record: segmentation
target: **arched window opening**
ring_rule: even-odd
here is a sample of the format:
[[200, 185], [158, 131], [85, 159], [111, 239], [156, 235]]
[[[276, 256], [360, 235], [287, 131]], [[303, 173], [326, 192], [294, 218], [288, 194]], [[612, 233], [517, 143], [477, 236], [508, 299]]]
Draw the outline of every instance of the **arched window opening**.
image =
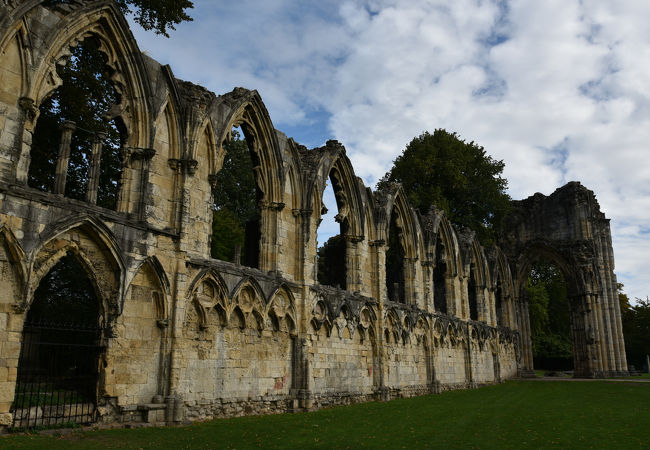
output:
[[476, 267], [473, 261], [470, 265], [470, 274], [468, 282], [468, 299], [470, 315], [470, 320], [478, 320], [478, 312], [477, 291], [477, 286], [475, 273]]
[[93, 285], [74, 255], [67, 253], [41, 281], [36, 291], [24, 325], [13, 408], [14, 426], [27, 427], [55, 425], [66, 422], [90, 423], [95, 420], [99, 363], [101, 348], [100, 305]]
[[40, 114], [32, 138], [31, 161], [28, 176], [28, 185], [39, 190], [63, 194], [67, 197], [85, 201], [110, 209], [116, 209], [122, 169], [122, 150], [126, 137], [126, 128], [120, 118], [110, 117], [111, 110], [122, 101], [110, 80], [111, 69], [107, 64], [107, 57], [100, 49], [100, 44], [96, 38], [87, 38], [71, 51], [71, 56], [66, 66], [57, 66], [57, 72], [63, 83], [39, 106]]
[[242, 128], [232, 128], [232, 139], [224, 145], [225, 155], [222, 169], [217, 173], [213, 191], [213, 216], [211, 250], [211, 257], [254, 268], [259, 268], [259, 244], [261, 239], [259, 202], [263, 196], [255, 178], [255, 168], [260, 165], [256, 154], [251, 147], [253, 140], [245, 138]]
[[406, 303], [405, 292], [405, 288], [404, 263], [405, 255], [403, 230], [398, 223], [398, 214], [396, 208], [392, 209], [389, 228], [388, 245], [386, 252], [386, 284], [389, 299], [396, 302]]
[[438, 312], [445, 314], [449, 313], [448, 312], [446, 294], [446, 281], [447, 265], [445, 255], [445, 248], [441, 238], [438, 236], [436, 241], [435, 260], [435, 265], [433, 273], [434, 293], [434, 309]]
[[571, 333], [569, 302], [567, 292], [567, 283], [561, 270], [553, 263], [542, 260], [532, 265], [525, 288], [525, 295], [528, 301], [534, 366], [539, 369], [554, 371], [571, 370], [573, 366], [573, 343]]
[[502, 277], [499, 275], [497, 275], [495, 294], [495, 306], [496, 318], [497, 326], [507, 326], [507, 323], [505, 315], [506, 313], [504, 306], [503, 293], [503, 286]]
[[343, 289], [347, 288], [346, 260], [347, 244], [345, 237], [348, 228], [347, 219], [341, 218], [340, 213], [335, 215], [335, 211], [341, 211], [344, 206], [343, 192], [336, 174], [330, 173], [330, 180], [323, 193], [323, 198], [321, 208], [321, 217], [317, 232], [317, 244], [324, 241], [323, 245], [319, 247], [317, 252], [318, 262], [317, 279], [318, 283]]

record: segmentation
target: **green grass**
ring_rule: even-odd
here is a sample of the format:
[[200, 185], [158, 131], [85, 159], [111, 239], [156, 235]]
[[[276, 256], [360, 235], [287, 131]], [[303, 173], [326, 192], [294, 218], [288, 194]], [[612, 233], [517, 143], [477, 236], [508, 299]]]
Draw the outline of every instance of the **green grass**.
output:
[[5, 448], [257, 448], [549, 448], [640, 448], [650, 443], [650, 384], [629, 382], [569, 382], [512, 381], [501, 385], [381, 403], [370, 403], [327, 409], [309, 413], [248, 417], [214, 421], [177, 428], [114, 430], [91, 432], [75, 432], [66, 436], [23, 435], [0, 438], [0, 447]]

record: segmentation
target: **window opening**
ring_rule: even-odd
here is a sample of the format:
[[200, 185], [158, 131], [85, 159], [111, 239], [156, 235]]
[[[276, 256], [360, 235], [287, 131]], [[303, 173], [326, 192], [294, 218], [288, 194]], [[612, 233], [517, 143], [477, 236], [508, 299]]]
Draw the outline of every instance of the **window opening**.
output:
[[[342, 205], [341, 193], [337, 196], [334, 188], [335, 182], [331, 174], [323, 194], [321, 209], [321, 215], [316, 234], [317, 244], [317, 283], [343, 289], [347, 288], [346, 260], [347, 244], [344, 236], [347, 226], [345, 219], [337, 224], [337, 213]], [[318, 246], [322, 242], [322, 246]]]
[[67, 197], [90, 202], [109, 209], [116, 209], [122, 169], [122, 149], [126, 136], [126, 128], [120, 118], [110, 117], [110, 112], [121, 100], [110, 79], [112, 69], [107, 65], [107, 56], [99, 50], [100, 44], [96, 38], [87, 38], [71, 51], [71, 56], [66, 66], [57, 66], [57, 73], [64, 83], [53, 91], [40, 105], [40, 112], [32, 140], [31, 161], [28, 176], [28, 185], [39, 190], [63, 194]]
[[388, 245], [386, 252], [386, 284], [389, 299], [395, 302], [406, 303], [405, 290], [404, 261], [405, 257], [403, 229], [399, 226], [397, 208], [392, 209], [389, 228]]
[[222, 169], [217, 173], [213, 191], [213, 216], [211, 254], [213, 258], [236, 263], [255, 268], [259, 268], [259, 244], [261, 239], [259, 202], [262, 195], [255, 178], [255, 167], [259, 166], [258, 158], [245, 137], [244, 132], [241, 128], [235, 127], [232, 131], [232, 138], [224, 145], [225, 155]]
[[434, 290], [434, 306], [435, 310], [446, 315], [448, 312], [446, 294], [446, 281], [447, 265], [445, 255], [445, 249], [441, 238], [437, 236], [436, 245], [436, 260], [433, 274]]

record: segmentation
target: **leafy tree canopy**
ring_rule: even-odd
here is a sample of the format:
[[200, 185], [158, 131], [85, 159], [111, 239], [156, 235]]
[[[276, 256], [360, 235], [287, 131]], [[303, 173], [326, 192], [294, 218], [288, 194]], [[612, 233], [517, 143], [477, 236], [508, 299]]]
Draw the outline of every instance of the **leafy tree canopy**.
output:
[[106, 115], [112, 106], [120, 102], [119, 96], [112, 85], [108, 73], [107, 58], [99, 49], [99, 44], [94, 38], [87, 38], [72, 50], [70, 61], [64, 67], [58, 67], [57, 71], [63, 82], [40, 106], [40, 114], [33, 138], [28, 183], [31, 187], [50, 192], [54, 185], [55, 169], [61, 135], [60, 125], [65, 121], [72, 121], [77, 124], [71, 140], [70, 161], [67, 174], [65, 195], [72, 198], [84, 200], [87, 188], [89, 164], [93, 137], [99, 133], [104, 134], [97, 204], [107, 208], [115, 209], [121, 174], [121, 159], [120, 150], [123, 136], [116, 121], [107, 120]]
[[259, 237], [259, 210], [257, 204], [259, 194], [254, 174], [254, 166], [246, 140], [241, 138], [240, 133], [235, 128], [232, 135], [232, 139], [224, 145], [225, 156], [222, 168], [218, 173], [213, 191], [214, 205], [211, 251], [212, 257], [226, 261], [232, 261], [237, 245], [243, 252], [242, 264], [253, 267], [257, 265], [256, 256]]
[[401, 155], [397, 157], [390, 171], [386, 173], [376, 186], [380, 188], [391, 182], [398, 182], [403, 185], [410, 201], [422, 214], [426, 214], [432, 205], [444, 210], [451, 221], [475, 231], [482, 244], [488, 245], [494, 242], [496, 231], [510, 206], [510, 198], [506, 192], [507, 180], [501, 176], [505, 166], [503, 161], [497, 160], [486, 154], [484, 148], [472, 142], [467, 143], [455, 133], [450, 133], [442, 129], [436, 129], [433, 134], [426, 132], [412, 140]]
[[646, 356], [650, 354], [650, 299], [643, 300], [636, 297], [636, 304], [631, 304], [627, 295], [622, 292], [623, 285], [619, 282], [618, 286], [619, 292], [619, 299], [621, 306], [623, 331], [624, 335], [626, 352], [628, 363], [634, 366], [636, 370], [646, 369]]
[[339, 234], [331, 237], [318, 249], [318, 270], [317, 277], [320, 284], [331, 286], [337, 286], [342, 289], [346, 289], [346, 266], [345, 261], [346, 243], [345, 238]]
[[563, 275], [555, 265], [544, 262], [539, 262], [533, 266], [526, 287], [529, 307], [531, 335], [535, 365], [547, 369], [569, 369], [572, 365], [572, 343], [570, 329], [569, 307], [566, 282]]
[[[189, 0], [115, 0], [115, 2], [124, 14], [132, 13], [136, 22], [146, 30], [153, 30], [157, 33], [169, 37], [168, 30], [175, 30], [175, 25], [185, 21], [190, 21], [194, 20], [186, 13], [187, 9], [193, 8], [193, 2]], [[47, 0], [44, 5], [52, 5], [70, 3], [72, 0]]]

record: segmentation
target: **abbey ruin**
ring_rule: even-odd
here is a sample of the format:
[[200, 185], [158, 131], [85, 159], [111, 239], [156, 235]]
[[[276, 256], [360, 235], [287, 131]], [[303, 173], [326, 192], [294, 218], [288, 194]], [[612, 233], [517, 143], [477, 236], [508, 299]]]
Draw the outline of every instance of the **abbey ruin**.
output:
[[[73, 1], [45, 8], [40, 0], [0, 0], [0, 423], [2, 427], [39, 425], [71, 420], [86, 423], [175, 423], [221, 416], [310, 410], [323, 406], [418, 395], [486, 384], [534, 373], [525, 285], [532, 263], [543, 256], [562, 270], [569, 288], [575, 375], [585, 378], [626, 374], [627, 370], [609, 225], [592, 192], [574, 181], [547, 197], [539, 194], [518, 202], [498, 246], [483, 249], [471, 231], [457, 228], [438, 209], [421, 216], [411, 207], [400, 185], [375, 192], [358, 179], [342, 145], [334, 140], [310, 151], [275, 129], [258, 92], [239, 88], [220, 96], [175, 77], [170, 67], [158, 64], [139, 50], [126, 21], [111, 1]], [[49, 191], [30, 186], [30, 171], [47, 162], [31, 153], [43, 115], [42, 105], [62, 83], [58, 69], [68, 64], [73, 48], [92, 38], [105, 57], [117, 95], [109, 117], [119, 122], [121, 149], [119, 189], [113, 208], [102, 206], [102, 136], [94, 137], [84, 198], [69, 197], [71, 140], [84, 131], [84, 124], [64, 123], [59, 134]], [[260, 196], [256, 267], [211, 258], [212, 188], [224, 159], [224, 148], [235, 125], [242, 128], [251, 149]], [[73, 261], [95, 297], [93, 329], [75, 330], [74, 316], [59, 318], [54, 326], [43, 311], [56, 311], [57, 305], [34, 305], [34, 293], [57, 280], [50, 275], [64, 261]], [[345, 289], [318, 284], [316, 231], [321, 217], [322, 195], [328, 180], [334, 188], [345, 247]], [[396, 222], [403, 254], [403, 295], [389, 295], [385, 266], [391, 219]], [[86, 367], [87, 388], [70, 394], [62, 379], [75, 374]], [[52, 343], [70, 345], [77, 360], [52, 358]]]

